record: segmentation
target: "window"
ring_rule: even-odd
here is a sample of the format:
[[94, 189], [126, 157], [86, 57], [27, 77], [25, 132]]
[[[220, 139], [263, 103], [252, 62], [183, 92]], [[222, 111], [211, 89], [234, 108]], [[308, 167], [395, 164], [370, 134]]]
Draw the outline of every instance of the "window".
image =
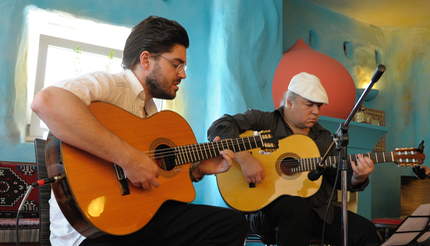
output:
[[[93, 21], [76, 18], [64, 12], [42, 10], [33, 6], [27, 7], [28, 45], [28, 78], [27, 123], [28, 127], [26, 137], [26, 141], [31, 141], [37, 137], [45, 138], [49, 130], [43, 122], [31, 111], [30, 106], [34, 96], [45, 87], [64, 79], [84, 74], [93, 71], [103, 70], [115, 73], [120, 72], [121, 68], [122, 49], [129, 34], [131, 29], [123, 27], [97, 23]], [[162, 99], [155, 102], [160, 110], [161, 109]]]
[[[94, 45], [54, 37], [41, 34], [39, 41], [38, 56], [35, 77], [34, 88], [34, 92], [33, 96], [42, 89], [63, 79], [74, 77], [93, 71], [103, 70], [114, 73], [122, 71], [121, 63], [122, 51]], [[47, 134], [48, 130], [47, 126], [31, 111], [30, 119], [29, 132], [28, 137], [43, 137]]]

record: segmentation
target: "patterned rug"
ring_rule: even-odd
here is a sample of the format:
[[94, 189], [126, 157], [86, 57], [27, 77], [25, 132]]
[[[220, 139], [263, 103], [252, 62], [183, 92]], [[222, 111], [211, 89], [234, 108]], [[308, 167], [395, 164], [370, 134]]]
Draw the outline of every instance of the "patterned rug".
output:
[[[37, 181], [37, 176], [36, 165], [33, 163], [5, 162], [0, 162], [0, 218], [16, 218], [16, 213], [28, 188], [33, 182]], [[38, 186], [31, 191], [31, 192], [20, 213], [20, 217], [25, 218], [36, 218], [39, 214], [39, 209], [38, 205], [39, 201], [38, 192]]]

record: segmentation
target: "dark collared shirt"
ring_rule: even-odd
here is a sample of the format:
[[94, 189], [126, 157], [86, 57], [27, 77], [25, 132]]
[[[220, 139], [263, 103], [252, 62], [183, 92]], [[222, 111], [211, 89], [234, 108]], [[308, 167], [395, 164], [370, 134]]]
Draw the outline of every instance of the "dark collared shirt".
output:
[[[218, 135], [221, 139], [230, 138], [237, 138], [242, 133], [248, 130], [253, 130], [258, 131], [270, 129], [279, 140], [294, 134], [292, 130], [284, 119], [283, 106], [271, 112], [266, 112], [258, 110], [249, 109], [242, 114], [237, 114], [232, 116], [226, 114], [212, 124], [208, 131], [208, 140], [211, 141]], [[336, 169], [331, 169], [324, 174], [320, 189], [312, 196], [307, 198], [311, 207], [316, 211], [321, 219], [324, 219], [327, 207], [332, 191], [336, 176]], [[316, 144], [322, 157], [329, 148], [333, 140], [332, 134], [317, 122], [310, 130], [308, 135]], [[369, 179], [357, 187], [352, 187], [351, 183], [352, 173], [351, 167], [347, 172], [347, 178], [348, 190], [352, 192], [361, 191], [368, 185]], [[327, 223], [331, 224], [333, 217], [333, 208], [330, 207], [327, 217]], [[337, 156], [338, 153], [335, 147], [330, 151], [329, 156]], [[341, 189], [340, 179], [340, 174], [335, 188]], [[334, 195], [334, 200], [337, 199], [337, 191]]]

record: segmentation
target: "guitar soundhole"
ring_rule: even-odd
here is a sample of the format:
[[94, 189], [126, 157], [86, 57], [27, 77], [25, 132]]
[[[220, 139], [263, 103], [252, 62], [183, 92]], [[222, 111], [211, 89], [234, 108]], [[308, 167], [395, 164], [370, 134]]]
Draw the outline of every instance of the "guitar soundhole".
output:
[[283, 173], [287, 175], [293, 175], [297, 172], [292, 170], [294, 169], [292, 168], [297, 168], [300, 164], [295, 158], [291, 157], [287, 157], [282, 160], [280, 164], [280, 168], [282, 172]]
[[157, 146], [154, 152], [154, 160], [159, 167], [164, 170], [169, 171], [175, 168], [175, 160], [176, 158], [175, 153], [171, 147], [170, 149], [170, 146], [164, 144], [160, 144], [162, 145]]

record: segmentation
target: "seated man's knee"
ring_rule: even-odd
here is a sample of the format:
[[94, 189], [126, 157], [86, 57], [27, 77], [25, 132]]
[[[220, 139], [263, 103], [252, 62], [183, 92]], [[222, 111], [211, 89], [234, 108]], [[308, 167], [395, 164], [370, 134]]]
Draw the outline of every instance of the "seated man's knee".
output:
[[301, 197], [289, 196], [284, 196], [279, 198], [276, 202], [274, 210], [275, 209], [279, 209], [279, 211], [282, 211], [282, 215], [290, 217], [294, 217], [303, 218], [307, 216], [311, 213], [312, 209], [310, 207], [307, 199]]

